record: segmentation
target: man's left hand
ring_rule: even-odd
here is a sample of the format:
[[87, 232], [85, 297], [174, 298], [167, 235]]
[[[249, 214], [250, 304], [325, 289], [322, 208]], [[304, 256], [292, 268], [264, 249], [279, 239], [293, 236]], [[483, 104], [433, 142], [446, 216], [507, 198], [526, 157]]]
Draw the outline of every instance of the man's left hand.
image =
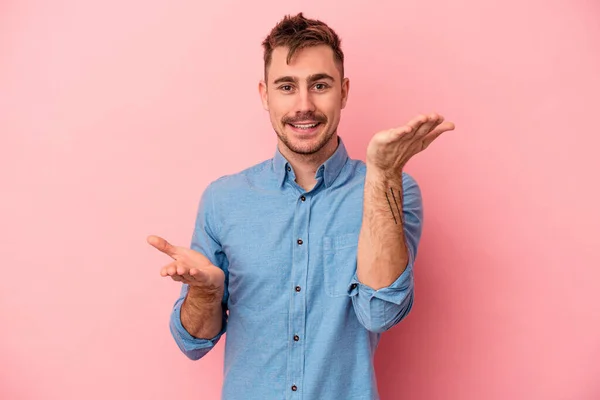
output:
[[396, 174], [403, 169], [406, 164], [411, 157], [427, 148], [429, 144], [444, 132], [454, 130], [455, 127], [453, 123], [448, 121], [444, 122], [444, 117], [436, 113], [426, 115], [419, 115], [403, 126], [377, 133], [371, 140], [368, 146], [366, 161], [367, 166], [375, 169], [379, 172]]

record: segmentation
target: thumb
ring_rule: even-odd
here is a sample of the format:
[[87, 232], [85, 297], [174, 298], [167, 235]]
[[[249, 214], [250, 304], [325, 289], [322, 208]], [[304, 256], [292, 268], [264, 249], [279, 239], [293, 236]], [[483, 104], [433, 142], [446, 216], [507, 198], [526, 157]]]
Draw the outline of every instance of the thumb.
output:
[[147, 239], [148, 243], [160, 251], [164, 253], [173, 258], [177, 252], [176, 247], [171, 244], [166, 240], [158, 236], [150, 235]]

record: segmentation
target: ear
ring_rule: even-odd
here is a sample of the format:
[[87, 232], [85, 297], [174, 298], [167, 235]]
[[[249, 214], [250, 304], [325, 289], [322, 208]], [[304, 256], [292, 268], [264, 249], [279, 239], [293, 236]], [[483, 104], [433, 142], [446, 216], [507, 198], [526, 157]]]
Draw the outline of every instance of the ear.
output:
[[350, 82], [348, 78], [344, 78], [342, 82], [341, 89], [342, 93], [341, 104], [341, 109], [344, 109], [346, 105], [348, 98], [350, 87]]
[[266, 82], [263, 80], [261, 80], [258, 86], [259, 92], [263, 106], [263, 108], [267, 111], [269, 111], [268, 99], [267, 86]]

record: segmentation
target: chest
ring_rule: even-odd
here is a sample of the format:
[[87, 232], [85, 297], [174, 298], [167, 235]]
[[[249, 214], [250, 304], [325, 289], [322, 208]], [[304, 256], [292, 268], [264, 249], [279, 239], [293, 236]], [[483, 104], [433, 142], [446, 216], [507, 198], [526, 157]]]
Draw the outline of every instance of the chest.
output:
[[297, 288], [316, 302], [323, 298], [343, 297], [356, 268], [356, 254], [362, 218], [363, 193], [362, 186], [346, 187], [342, 190], [323, 190], [305, 194], [300, 191], [285, 191], [257, 194], [246, 198], [246, 206], [227, 210], [222, 239], [222, 245], [229, 264], [229, 279], [228, 284], [230, 308], [242, 307], [274, 312], [285, 312], [285, 305], [298, 293]]

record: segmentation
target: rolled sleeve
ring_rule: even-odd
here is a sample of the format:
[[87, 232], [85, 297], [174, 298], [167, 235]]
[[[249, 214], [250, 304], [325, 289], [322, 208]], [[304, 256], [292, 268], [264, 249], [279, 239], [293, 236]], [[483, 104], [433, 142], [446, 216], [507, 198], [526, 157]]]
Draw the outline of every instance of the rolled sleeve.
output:
[[360, 282], [355, 274], [348, 288], [348, 292], [352, 300], [353, 305], [359, 320], [363, 326], [370, 331], [380, 333], [388, 330], [405, 318], [412, 308], [414, 292], [413, 264], [411, 261], [403, 272], [391, 285], [376, 290]]
[[202, 339], [193, 337], [183, 326], [180, 318], [181, 308], [184, 297], [178, 299], [171, 314], [170, 323], [170, 330], [173, 337], [180, 350], [189, 358], [193, 360], [198, 360], [207, 354], [218, 342], [221, 337], [226, 331], [227, 318], [224, 312], [222, 330], [214, 337], [210, 339]]

